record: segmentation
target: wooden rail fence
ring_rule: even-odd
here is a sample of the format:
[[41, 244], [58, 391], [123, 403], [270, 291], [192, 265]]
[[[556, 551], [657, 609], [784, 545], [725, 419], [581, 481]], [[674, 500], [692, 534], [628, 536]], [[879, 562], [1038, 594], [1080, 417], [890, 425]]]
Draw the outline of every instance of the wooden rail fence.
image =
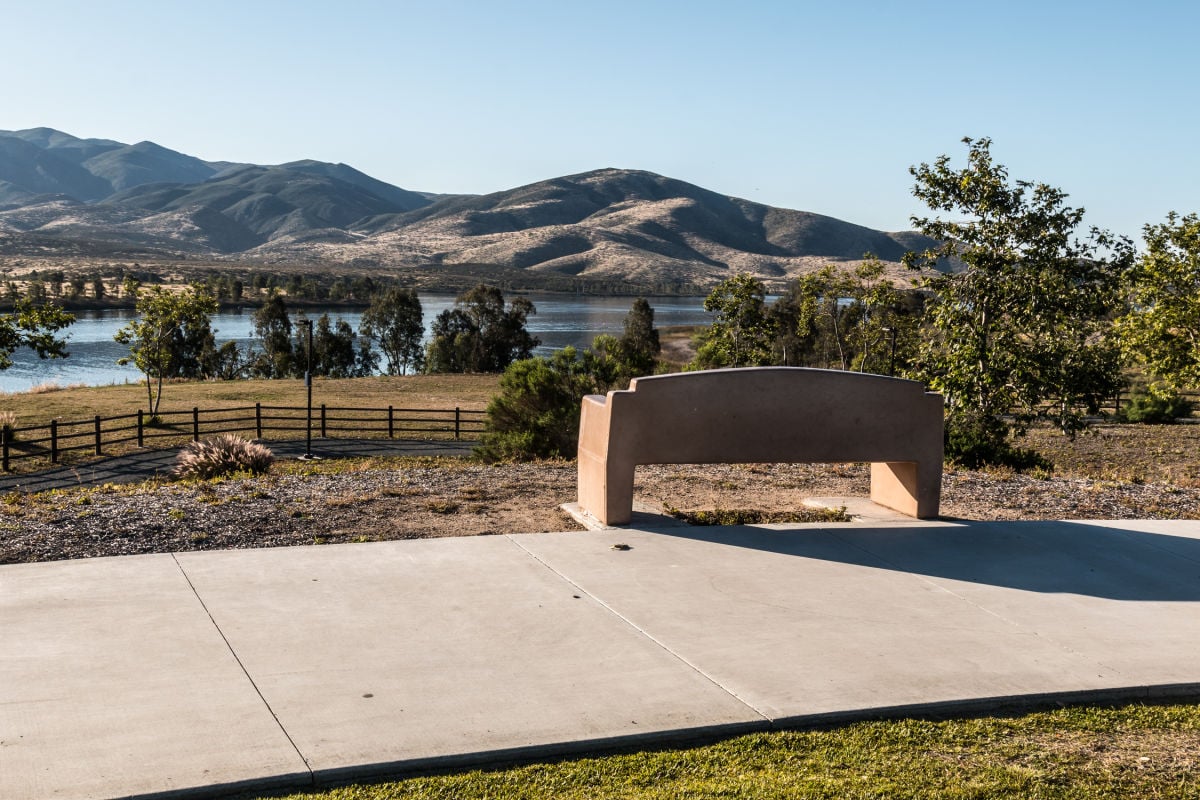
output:
[[25, 459], [46, 459], [57, 465], [65, 454], [85, 453], [98, 456], [119, 446], [146, 448], [148, 442], [170, 445], [222, 433], [252, 433], [254, 438], [297, 438], [308, 433], [323, 438], [394, 438], [405, 435], [434, 438], [474, 439], [483, 429], [485, 411], [466, 409], [426, 409], [314, 406], [310, 423], [307, 406], [275, 406], [259, 404], [229, 408], [162, 411], [155, 417], [140, 408], [136, 413], [71, 421], [51, 420], [48, 425], [0, 426], [0, 459], [3, 471], [11, 471], [11, 463]]

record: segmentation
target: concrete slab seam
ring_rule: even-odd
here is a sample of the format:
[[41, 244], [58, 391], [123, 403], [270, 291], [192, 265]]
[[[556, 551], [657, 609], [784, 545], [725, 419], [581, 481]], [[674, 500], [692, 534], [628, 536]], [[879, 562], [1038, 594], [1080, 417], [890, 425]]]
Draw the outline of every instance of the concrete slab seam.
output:
[[186, 570], [175, 555], [170, 554], [176, 565], [218, 634], [268, 712], [304, 765], [307, 772], [309, 785], [313, 785], [314, 777], [313, 768], [290, 734], [282, 723], [275, 711], [265, 697], [238, 654], [213, 616], [203, 598], [196, 588]]
[[598, 597], [593, 594], [525, 547], [511, 535], [505, 536], [534, 560], [565, 582], [595, 602], [630, 628], [700, 676], [711, 684], [743, 705], [768, 724], [772, 724], [772, 719], [761, 710], [757, 708], [695, 664], [681, 655]]
[[[908, 574], [917, 579], [996, 619], [1013, 628], [1027, 633], [1052, 645], [1068, 655], [1086, 660], [1084, 654], [1050, 637], [1035, 629], [1030, 628], [1004, 616], [954, 591], [928, 576], [915, 574], [897, 564], [859, 544], [845, 539], [834, 530], [830, 529], [829, 533], [844, 544], [874, 558], [881, 564], [896, 571]], [[1117, 674], [1122, 674], [1120, 670], [1106, 664], [1097, 662], [1097, 666]]]

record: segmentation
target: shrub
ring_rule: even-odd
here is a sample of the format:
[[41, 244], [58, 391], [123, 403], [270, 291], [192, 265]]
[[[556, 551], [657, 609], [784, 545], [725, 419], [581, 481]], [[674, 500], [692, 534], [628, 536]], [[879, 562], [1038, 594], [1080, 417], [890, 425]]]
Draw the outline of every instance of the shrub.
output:
[[244, 472], [262, 474], [268, 471], [274, 459], [271, 449], [231, 434], [222, 434], [212, 439], [190, 443], [180, 452], [172, 475], [178, 479], [204, 479]]
[[1008, 440], [1009, 428], [1003, 421], [978, 413], [963, 411], [947, 416], [945, 431], [945, 459], [954, 465], [969, 469], [976, 469], [986, 466], [1004, 466], [1019, 470], [1038, 469], [1044, 471], [1052, 471], [1053, 465], [1033, 450], [1013, 447]]
[[500, 382], [500, 393], [488, 404], [486, 428], [476, 452], [487, 461], [497, 461], [561, 457], [572, 458], [576, 452], [582, 398], [587, 394], [606, 390], [607, 383], [599, 372], [600, 361], [588, 350], [579, 355], [573, 347], [567, 347], [548, 358], [533, 358], [515, 362], [507, 368]]
[[1119, 417], [1122, 421], [1146, 424], [1172, 424], [1175, 419], [1189, 416], [1193, 409], [1193, 403], [1175, 392], [1150, 389], [1150, 392], [1136, 394], [1132, 396], [1129, 406], [1121, 410]]

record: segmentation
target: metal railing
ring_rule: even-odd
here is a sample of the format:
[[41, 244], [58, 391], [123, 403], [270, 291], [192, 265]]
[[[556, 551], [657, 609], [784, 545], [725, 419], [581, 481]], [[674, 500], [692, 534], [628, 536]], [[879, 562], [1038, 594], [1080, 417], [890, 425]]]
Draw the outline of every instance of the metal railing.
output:
[[[84, 453], [96, 456], [154, 445], [169, 446], [223, 433], [246, 433], [257, 439], [299, 438], [310, 431], [307, 406], [275, 406], [259, 404], [227, 408], [160, 411], [155, 417], [142, 409], [132, 414], [71, 421], [53, 420], [46, 425], [0, 426], [0, 465], [4, 471], [11, 471], [13, 462], [29, 459], [48, 460], [51, 465], [59, 464], [64, 457]], [[483, 431], [485, 412], [468, 408], [432, 409], [342, 407], [323, 404], [312, 408], [312, 434], [325, 438], [391, 438], [402, 437], [474, 439]]]

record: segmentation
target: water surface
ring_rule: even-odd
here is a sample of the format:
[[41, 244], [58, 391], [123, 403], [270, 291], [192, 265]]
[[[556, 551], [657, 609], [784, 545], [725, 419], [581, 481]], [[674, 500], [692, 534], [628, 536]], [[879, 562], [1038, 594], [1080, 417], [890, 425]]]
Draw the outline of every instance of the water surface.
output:
[[[137, 315], [129, 310], [76, 312], [77, 320], [69, 329], [69, 358], [44, 361], [26, 347], [14, 352], [14, 365], [0, 374], [0, 392], [20, 392], [42, 383], [104, 385], [137, 382], [141, 375], [133, 366], [118, 366], [115, 361], [130, 354], [128, 348], [112, 340], [116, 331]], [[566, 346], [587, 347], [600, 333], [621, 334], [623, 321], [632, 303], [632, 298], [529, 294], [538, 311], [528, 321], [528, 330], [542, 341], [537, 353], [545, 356]], [[657, 327], [711, 324], [712, 314], [703, 310], [703, 298], [697, 297], [650, 298]], [[252, 309], [222, 311], [212, 317], [218, 343], [234, 339], [243, 350], [258, 343], [253, 336]], [[421, 294], [427, 338], [431, 324], [438, 313], [453, 306], [455, 295]], [[344, 318], [356, 331], [363, 313], [341, 309], [306, 308], [305, 313], [314, 320], [327, 310], [333, 319]]]

